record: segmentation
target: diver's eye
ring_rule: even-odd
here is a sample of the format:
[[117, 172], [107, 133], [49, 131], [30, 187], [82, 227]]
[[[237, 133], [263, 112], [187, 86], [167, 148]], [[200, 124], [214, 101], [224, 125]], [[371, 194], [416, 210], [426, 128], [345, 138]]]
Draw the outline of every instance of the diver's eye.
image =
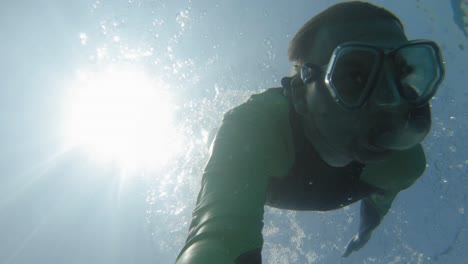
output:
[[400, 78], [404, 78], [408, 76], [409, 75], [414, 72], [414, 67], [407, 64], [405, 65], [400, 68], [399, 67], [398, 75]]
[[407, 60], [402, 56], [399, 54], [394, 57], [394, 62], [397, 75], [400, 79], [407, 77], [409, 75], [414, 72], [414, 68], [412, 65], [408, 64]]
[[351, 72], [349, 77], [353, 84], [359, 87], [364, 87], [366, 83], [367, 79], [367, 77], [359, 71], [353, 71]]
[[368, 74], [364, 72], [363, 68], [356, 65], [351, 66], [353, 67], [342, 68], [335, 71], [332, 77], [333, 78], [333, 82], [338, 92], [351, 93], [355, 93], [359, 94], [366, 86], [369, 78]]
[[348, 70], [346, 73], [342, 73], [341, 78], [341, 87], [346, 87], [345, 91], [346, 90], [352, 90], [361, 91], [365, 88], [368, 81], [368, 74], [365, 73], [360, 69], [356, 67], [355, 68]]
[[357, 67], [350, 67], [350, 68], [337, 71], [332, 77], [334, 88], [337, 95], [340, 99], [347, 104], [353, 105], [357, 104], [365, 91], [368, 80], [368, 74], [364, 73], [361, 68]]

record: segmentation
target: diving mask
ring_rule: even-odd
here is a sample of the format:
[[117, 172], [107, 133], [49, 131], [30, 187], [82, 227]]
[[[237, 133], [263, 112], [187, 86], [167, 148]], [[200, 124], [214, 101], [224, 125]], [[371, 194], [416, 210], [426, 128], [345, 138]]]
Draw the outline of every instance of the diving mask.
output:
[[300, 73], [302, 81], [306, 84], [315, 80], [324, 74], [325, 84], [334, 100], [346, 109], [351, 110], [361, 107], [368, 99], [370, 95], [377, 85], [379, 76], [384, 68], [389, 77], [393, 80], [397, 88], [396, 92], [410, 104], [416, 106], [421, 106], [427, 103], [436, 92], [444, 76], [444, 67], [440, 49], [436, 43], [428, 40], [415, 40], [393, 49], [386, 49], [359, 42], [347, 42], [338, 46], [334, 51], [328, 64], [323, 66], [307, 63], [301, 66]]

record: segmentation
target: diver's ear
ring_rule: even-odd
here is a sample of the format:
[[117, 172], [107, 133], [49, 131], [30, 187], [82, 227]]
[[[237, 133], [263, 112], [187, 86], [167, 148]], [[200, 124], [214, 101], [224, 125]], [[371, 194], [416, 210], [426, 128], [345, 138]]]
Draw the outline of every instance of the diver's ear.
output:
[[307, 87], [303, 82], [299, 76], [300, 75], [295, 75], [297, 76], [292, 77], [290, 82], [292, 101], [294, 105], [296, 112], [302, 115], [306, 115], [308, 112], [307, 104], [306, 99], [306, 89]]

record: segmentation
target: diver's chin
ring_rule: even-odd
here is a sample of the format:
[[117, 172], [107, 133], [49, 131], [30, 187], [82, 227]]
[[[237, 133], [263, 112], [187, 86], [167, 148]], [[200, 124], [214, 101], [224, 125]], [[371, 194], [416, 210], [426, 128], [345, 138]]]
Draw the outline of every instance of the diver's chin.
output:
[[341, 150], [330, 144], [327, 138], [323, 134], [319, 132], [319, 129], [315, 126], [305, 126], [305, 136], [313, 146], [318, 155], [321, 159], [323, 161], [330, 166], [335, 167], [344, 167], [352, 161], [352, 158]]
[[343, 167], [349, 164], [352, 160], [352, 159], [345, 156], [339, 155], [333, 154], [335, 155], [328, 155], [323, 153], [319, 153], [319, 155], [324, 162], [333, 167]]
[[341, 151], [340, 151], [332, 146], [324, 139], [322, 140], [318, 140], [312, 141], [315, 150], [322, 160], [330, 166], [335, 167], [343, 167], [350, 163], [352, 160], [352, 158]]

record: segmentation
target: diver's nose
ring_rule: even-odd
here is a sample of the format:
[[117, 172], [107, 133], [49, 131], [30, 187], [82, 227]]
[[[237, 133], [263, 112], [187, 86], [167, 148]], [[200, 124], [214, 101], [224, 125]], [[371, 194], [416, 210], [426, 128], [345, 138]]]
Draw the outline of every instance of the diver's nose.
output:
[[389, 69], [389, 67], [386, 62], [383, 66], [384, 67], [377, 80], [375, 88], [371, 95], [371, 101], [376, 105], [382, 108], [392, 108], [397, 106], [401, 103], [401, 99], [395, 79], [392, 73]]

